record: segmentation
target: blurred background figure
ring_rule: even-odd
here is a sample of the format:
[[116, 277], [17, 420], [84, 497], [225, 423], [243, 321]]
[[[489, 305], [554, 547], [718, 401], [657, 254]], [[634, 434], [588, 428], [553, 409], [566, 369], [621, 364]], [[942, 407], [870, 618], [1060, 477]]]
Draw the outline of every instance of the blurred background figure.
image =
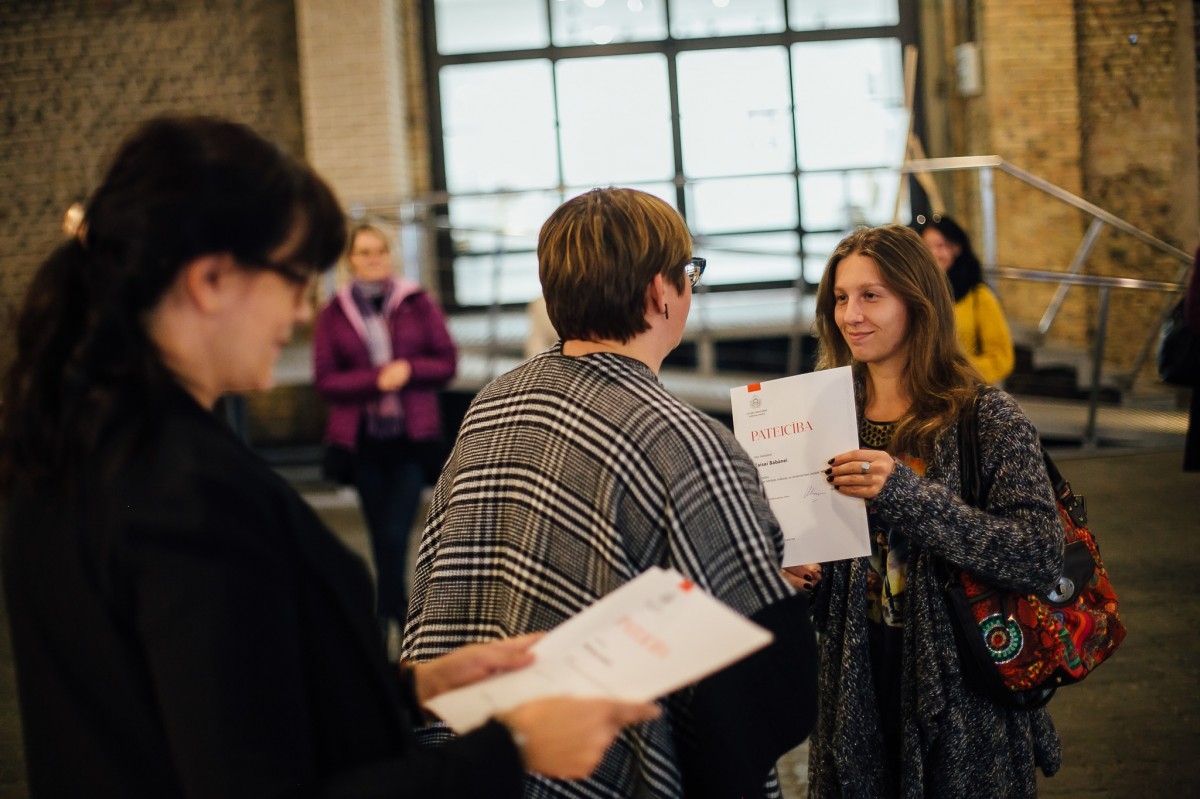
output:
[[550, 320], [546, 307], [546, 301], [544, 296], [540, 296], [528, 303], [527, 310], [529, 329], [524, 345], [524, 354], [527, 359], [553, 346], [559, 339], [558, 334]]
[[314, 385], [328, 403], [326, 477], [356, 486], [371, 540], [377, 580], [377, 608], [385, 636], [391, 619], [402, 625], [406, 615], [406, 567], [409, 539], [428, 468], [440, 468], [443, 438], [438, 392], [456, 375], [457, 352], [438, 304], [419, 284], [395, 276], [388, 237], [380, 228], [362, 223], [351, 230], [346, 258], [353, 279], [338, 291], [317, 317], [313, 341]]
[[937, 263], [949, 278], [953, 295], [958, 339], [965, 353], [989, 384], [1001, 383], [1013, 371], [1015, 356], [1011, 334], [998, 299], [983, 279], [981, 263], [974, 252], [966, 232], [949, 216], [933, 214], [929, 219], [918, 217], [916, 229], [932, 252]]

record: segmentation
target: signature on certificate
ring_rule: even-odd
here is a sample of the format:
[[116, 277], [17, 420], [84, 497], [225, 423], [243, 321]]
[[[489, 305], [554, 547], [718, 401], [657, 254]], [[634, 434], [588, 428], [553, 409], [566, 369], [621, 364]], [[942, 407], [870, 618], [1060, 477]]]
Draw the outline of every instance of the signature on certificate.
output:
[[811, 502], [815, 502], [819, 500], [819, 498], [827, 494], [827, 492], [818, 490], [818, 483], [811, 483], [806, 489], [806, 490], [802, 498]]

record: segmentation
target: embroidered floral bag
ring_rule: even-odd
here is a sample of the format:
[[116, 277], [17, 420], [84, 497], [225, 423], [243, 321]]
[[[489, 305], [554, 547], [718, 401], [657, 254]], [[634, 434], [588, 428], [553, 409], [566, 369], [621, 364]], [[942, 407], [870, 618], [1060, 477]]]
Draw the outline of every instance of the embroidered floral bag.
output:
[[[1042, 453], [1055, 492], [1059, 513], [1065, 528], [1064, 570], [1055, 586], [1047, 592], [1024, 594], [994, 586], [966, 571], [951, 569], [945, 584], [952, 621], [955, 625], [964, 672], [970, 684], [995, 701], [1010, 707], [1033, 708], [1046, 704], [1059, 686], [1080, 681], [1114, 653], [1127, 633], [1118, 613], [1118, 600], [1087, 522], [1085, 499], [1075, 494], [1048, 454]], [[964, 502], [979, 506], [985, 494], [978, 467], [978, 423], [975, 403], [971, 403], [960, 420], [960, 463]]]

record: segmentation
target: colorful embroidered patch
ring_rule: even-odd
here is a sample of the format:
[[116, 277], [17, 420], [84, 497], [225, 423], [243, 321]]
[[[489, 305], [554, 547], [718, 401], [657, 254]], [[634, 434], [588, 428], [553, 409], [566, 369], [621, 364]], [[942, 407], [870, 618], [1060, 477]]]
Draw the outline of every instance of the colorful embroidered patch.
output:
[[986, 646], [993, 660], [997, 663], [1004, 663], [1010, 661], [1019, 654], [1023, 645], [1023, 636], [1020, 626], [1014, 618], [1005, 619], [999, 613], [983, 619], [980, 624], [980, 629]]

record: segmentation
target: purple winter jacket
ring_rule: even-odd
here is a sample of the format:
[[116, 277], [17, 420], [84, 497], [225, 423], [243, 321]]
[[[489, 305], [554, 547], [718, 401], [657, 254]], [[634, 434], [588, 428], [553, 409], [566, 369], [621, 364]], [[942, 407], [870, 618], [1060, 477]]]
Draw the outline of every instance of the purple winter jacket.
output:
[[[457, 354], [442, 313], [436, 302], [415, 282], [393, 278], [393, 287], [384, 311], [390, 326], [393, 358], [407, 359], [412, 369], [411, 379], [400, 393], [407, 435], [413, 441], [432, 440], [442, 435], [438, 393], [456, 374]], [[340, 290], [321, 311], [315, 323], [313, 349], [315, 387], [327, 402], [329, 411], [325, 437], [326, 442], [354, 449], [365, 402], [378, 397], [377, 378], [381, 368], [371, 365], [364, 324], [347, 285]]]

